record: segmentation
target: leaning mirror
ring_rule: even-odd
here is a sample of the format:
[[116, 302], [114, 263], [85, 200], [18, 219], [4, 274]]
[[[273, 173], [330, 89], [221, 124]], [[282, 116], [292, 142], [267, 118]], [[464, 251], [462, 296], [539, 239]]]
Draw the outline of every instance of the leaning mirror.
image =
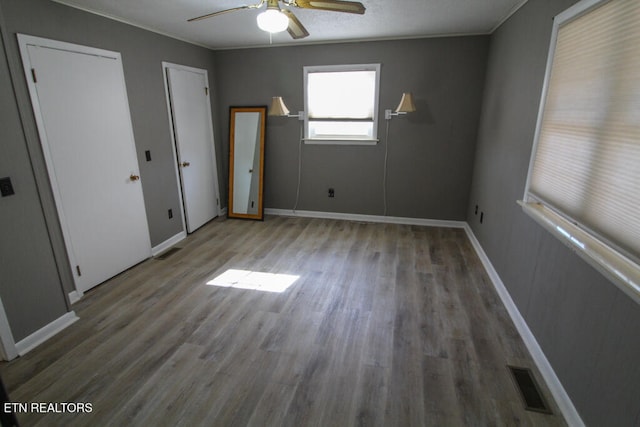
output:
[[230, 107], [230, 152], [229, 175], [229, 200], [228, 217], [263, 220], [263, 188], [265, 128], [267, 109], [266, 105], [257, 107]]

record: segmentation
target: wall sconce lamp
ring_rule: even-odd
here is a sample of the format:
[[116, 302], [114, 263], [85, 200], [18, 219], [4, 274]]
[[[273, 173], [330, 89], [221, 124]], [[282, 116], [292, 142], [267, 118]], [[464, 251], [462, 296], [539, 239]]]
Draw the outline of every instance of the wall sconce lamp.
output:
[[268, 116], [278, 116], [283, 117], [298, 118], [298, 120], [304, 120], [304, 111], [299, 111], [297, 115], [293, 115], [289, 114], [289, 110], [286, 106], [281, 96], [277, 97], [273, 97], [271, 105], [268, 111]]
[[405, 92], [407, 93], [403, 93], [400, 103], [394, 112], [389, 109], [385, 110], [385, 119], [390, 120], [394, 116], [398, 116], [406, 114], [410, 112], [415, 112], [416, 110], [415, 104], [411, 93]]

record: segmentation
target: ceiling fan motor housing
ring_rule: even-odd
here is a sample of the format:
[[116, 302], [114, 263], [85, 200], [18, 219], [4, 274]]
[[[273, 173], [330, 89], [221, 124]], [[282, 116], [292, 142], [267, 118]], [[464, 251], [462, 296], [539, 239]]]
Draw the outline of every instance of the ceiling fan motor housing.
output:
[[[266, 0], [267, 5], [266, 10], [257, 16], [257, 23], [259, 28], [270, 33], [276, 33], [287, 30], [293, 39], [299, 39], [309, 36], [308, 32], [289, 8], [281, 9], [279, 5], [279, 1], [283, 1], [286, 6], [292, 6], [305, 9], [318, 10], [359, 14], [364, 14], [366, 8], [360, 2], [339, 0], [324, 0], [320, 1], [306, 0]], [[241, 6], [211, 13], [187, 20], [190, 22], [197, 21], [239, 10], [254, 9], [259, 9], [265, 4], [265, 0], [260, 0], [259, 4]]]

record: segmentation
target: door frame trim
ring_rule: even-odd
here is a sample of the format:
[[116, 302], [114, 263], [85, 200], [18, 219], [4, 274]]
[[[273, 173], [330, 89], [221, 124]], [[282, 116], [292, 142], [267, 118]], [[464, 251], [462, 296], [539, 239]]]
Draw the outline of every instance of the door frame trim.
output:
[[1, 298], [0, 300], [0, 354], [1, 360], [9, 361], [14, 359], [18, 356], [18, 352], [13, 335], [11, 331], [10, 325], [8, 321]]
[[178, 148], [175, 133], [175, 127], [171, 102], [168, 70], [173, 69], [193, 72], [195, 73], [204, 74], [208, 92], [207, 113], [211, 123], [210, 132], [210, 137], [213, 144], [213, 164], [215, 180], [215, 194], [218, 201], [216, 208], [216, 216], [221, 216], [221, 211], [220, 186], [218, 173], [217, 158], [217, 153], [213, 129], [213, 121], [210, 102], [211, 92], [207, 70], [163, 61], [162, 64], [163, 80], [165, 89], [165, 96], [170, 129], [170, 136], [172, 144], [172, 151], [175, 175], [178, 187], [180, 208], [182, 213], [182, 231], [187, 234], [186, 214], [182, 184], [178, 164]]

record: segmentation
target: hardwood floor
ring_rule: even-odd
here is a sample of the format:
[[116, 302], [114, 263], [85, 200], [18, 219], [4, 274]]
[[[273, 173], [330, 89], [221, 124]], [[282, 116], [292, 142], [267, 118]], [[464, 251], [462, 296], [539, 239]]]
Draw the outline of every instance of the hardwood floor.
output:
[[[92, 290], [73, 306], [81, 320], [25, 356], [0, 366], [0, 371], [13, 402], [85, 402], [93, 405], [90, 414], [18, 413], [22, 426], [128, 425], [143, 426], [179, 425], [190, 426], [424, 426], [558, 426], [566, 424], [553, 403], [554, 415], [525, 411], [506, 364], [532, 368], [542, 384], [533, 362], [493, 288], [463, 230], [400, 225], [267, 216], [264, 222], [216, 219], [180, 243], [182, 249], [163, 260], [150, 259]], [[241, 279], [236, 288], [207, 284], [230, 269], [272, 274]], [[265, 291], [278, 274], [300, 276], [281, 293]]]

